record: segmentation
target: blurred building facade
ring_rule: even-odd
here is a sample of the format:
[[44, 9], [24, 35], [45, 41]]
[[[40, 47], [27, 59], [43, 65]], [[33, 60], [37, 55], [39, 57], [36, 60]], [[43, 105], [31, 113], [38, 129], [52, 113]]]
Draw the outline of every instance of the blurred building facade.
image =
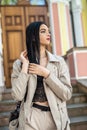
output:
[[[87, 68], [86, 70], [87, 62], [87, 23], [87, 0], [47, 0], [48, 10], [49, 22], [52, 35], [52, 52], [55, 54], [64, 56], [69, 67], [72, 84], [76, 82], [76, 80], [87, 78]], [[2, 13], [0, 16], [0, 87], [2, 87], [5, 85], [5, 81], [6, 79], [2, 77], [5, 77], [5, 73], [4, 69], [5, 69], [3, 62], [3, 46], [2, 31], [1, 20], [3, 16], [2, 17]], [[24, 3], [24, 0], [18, 0], [21, 2], [19, 3]], [[28, 2], [27, 0], [25, 1]]]

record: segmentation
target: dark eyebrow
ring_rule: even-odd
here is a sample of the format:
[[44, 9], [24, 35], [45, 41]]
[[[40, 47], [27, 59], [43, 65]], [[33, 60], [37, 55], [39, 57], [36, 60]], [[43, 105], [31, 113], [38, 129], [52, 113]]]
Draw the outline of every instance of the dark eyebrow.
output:
[[[41, 29], [40, 30], [40, 31], [45, 30], [43, 31], [47, 30], [43, 28]], [[50, 31], [49, 28], [48, 31]]]
[[43, 28], [41, 29], [40, 30], [40, 31], [45, 30], [47, 30]]

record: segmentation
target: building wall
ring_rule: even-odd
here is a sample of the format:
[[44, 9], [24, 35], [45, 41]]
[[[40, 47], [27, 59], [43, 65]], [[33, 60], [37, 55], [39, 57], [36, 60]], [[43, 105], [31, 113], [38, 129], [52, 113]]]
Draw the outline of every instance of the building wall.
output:
[[74, 30], [75, 34], [74, 32], [76, 42], [76, 46], [72, 49], [68, 51], [67, 55], [67, 59], [70, 71], [71, 80], [73, 83], [78, 80], [83, 79], [87, 79], [87, 69], [86, 69], [87, 64], [86, 60], [87, 62], [87, 0], [73, 0], [71, 1], [72, 5], [72, 10], [74, 22]]
[[68, 50], [73, 47], [72, 31], [71, 24], [70, 14], [69, 3], [67, 0], [49, 0], [48, 5], [49, 5], [50, 21], [51, 25], [52, 37], [53, 53], [54, 53], [58, 55], [65, 55]]

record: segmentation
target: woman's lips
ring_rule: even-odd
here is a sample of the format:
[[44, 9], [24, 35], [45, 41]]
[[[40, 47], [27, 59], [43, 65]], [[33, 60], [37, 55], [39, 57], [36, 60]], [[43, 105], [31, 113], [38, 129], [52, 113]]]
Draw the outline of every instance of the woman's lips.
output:
[[50, 41], [50, 38], [48, 38], [46, 39]]

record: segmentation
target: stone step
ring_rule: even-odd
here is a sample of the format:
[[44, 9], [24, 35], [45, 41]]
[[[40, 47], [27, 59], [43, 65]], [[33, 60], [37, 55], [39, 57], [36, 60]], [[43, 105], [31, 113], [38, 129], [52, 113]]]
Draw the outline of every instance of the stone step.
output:
[[2, 99], [0, 100], [8, 100], [13, 99], [11, 94], [12, 90], [10, 89], [5, 89], [3, 93], [2, 91]]
[[16, 101], [12, 100], [3, 100], [5, 101], [0, 101], [0, 114], [2, 112], [6, 112], [14, 110], [16, 105]]
[[73, 85], [72, 87], [73, 89], [73, 93], [78, 93], [79, 91], [79, 89], [77, 85]]
[[70, 118], [70, 122], [72, 122], [70, 124], [71, 130], [87, 130], [87, 116], [80, 116], [78, 117], [74, 117]]
[[81, 93], [73, 93], [72, 97], [68, 102], [67, 100], [67, 104], [77, 104], [75, 103], [79, 104], [77, 103], [83, 103], [87, 102], [87, 94]]
[[7, 126], [9, 124], [9, 120], [10, 112], [2, 112], [4, 113], [0, 113], [0, 127], [3, 126]]
[[[0, 130], [9, 130], [9, 127], [7, 126], [2, 126], [1, 128], [0, 126]], [[17, 128], [16, 130], [18, 130]]]
[[8, 126], [2, 126], [1, 128], [0, 126], [0, 130], [9, 130]]
[[68, 111], [69, 116], [71, 117], [78, 116], [80, 116], [84, 115], [82, 116], [87, 115], [87, 103], [81, 103], [79, 104], [71, 104], [67, 105]]
[[77, 85], [72, 85], [73, 91], [73, 93], [82, 93], [83, 92], [79, 86]]

